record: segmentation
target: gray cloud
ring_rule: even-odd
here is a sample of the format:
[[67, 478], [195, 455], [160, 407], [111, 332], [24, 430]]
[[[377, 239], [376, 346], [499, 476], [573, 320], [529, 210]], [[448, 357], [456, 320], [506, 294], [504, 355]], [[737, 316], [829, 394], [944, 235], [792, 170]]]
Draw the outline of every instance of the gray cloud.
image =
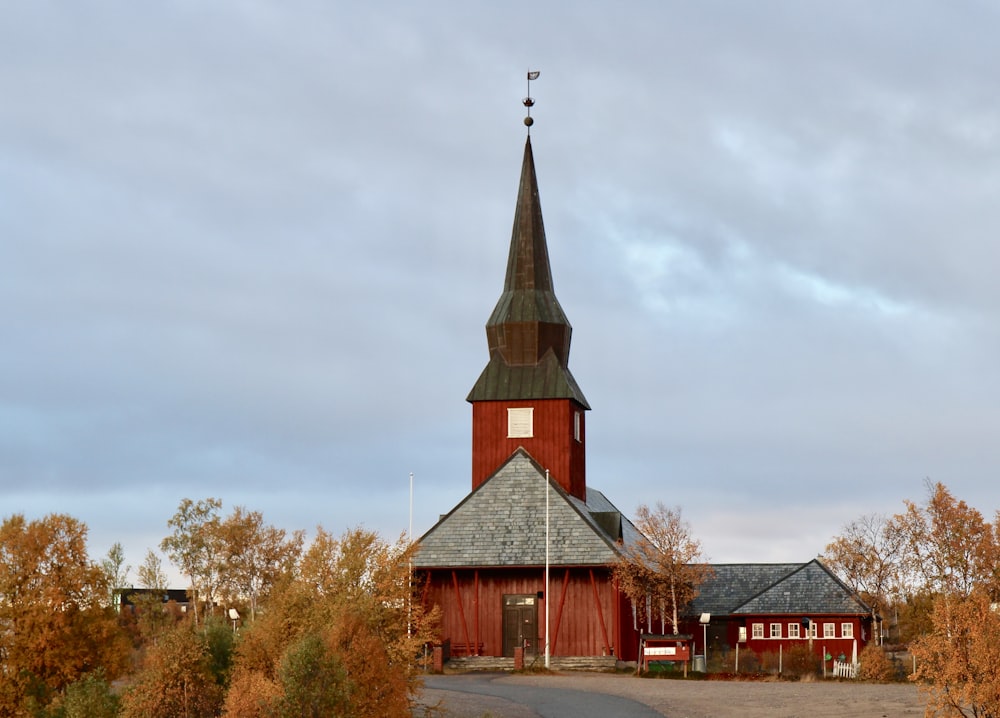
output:
[[864, 513], [898, 511], [904, 498], [921, 499], [928, 475], [992, 516], [998, 397], [997, 256], [1000, 120], [994, 89], [996, 11], [990, 4], [882, 3], [646, 3], [602, 4], [370, 3], [358, 8], [306, 2], [141, 5], [108, 2], [84, 8], [25, 5], [0, 10], [0, 506], [5, 514], [68, 511], [90, 524], [96, 551], [122, 540], [135, 564], [162, 536], [180, 498], [214, 496], [255, 509], [288, 528], [371, 526], [393, 537], [408, 524], [408, 472], [416, 474], [415, 528], [420, 533], [469, 490], [470, 412], [463, 399], [487, 359], [483, 325], [501, 289], [521, 155], [524, 70], [540, 68], [533, 138], [557, 293], [575, 328], [571, 366], [594, 408], [588, 419], [588, 480], [628, 512], [641, 502], [680, 504], [714, 560], [805, 560], [846, 523]]

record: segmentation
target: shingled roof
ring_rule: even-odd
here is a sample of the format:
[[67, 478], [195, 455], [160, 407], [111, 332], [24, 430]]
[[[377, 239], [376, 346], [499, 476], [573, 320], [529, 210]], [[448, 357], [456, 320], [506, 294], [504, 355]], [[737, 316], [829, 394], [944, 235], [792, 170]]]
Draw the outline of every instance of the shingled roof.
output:
[[517, 400], [551, 398], [573, 399], [586, 409], [590, 407], [570, 371], [559, 363], [558, 359], [552, 351], [547, 352], [536, 366], [512, 366], [506, 363], [499, 351], [491, 353], [490, 361], [466, 399], [470, 402], [500, 399], [519, 399]]
[[[524, 449], [518, 449], [493, 475], [473, 491], [420, 538], [414, 564], [416, 568], [503, 567], [542, 566], [545, 562], [545, 472]], [[601, 492], [588, 488], [586, 503], [566, 493], [553, 478], [549, 480], [549, 563], [553, 566], [587, 566], [610, 565], [617, 561], [622, 549], [619, 543], [632, 544], [638, 539], [638, 531]]]
[[803, 564], [712, 564], [714, 575], [699, 588], [699, 596], [690, 604], [689, 614], [696, 615], [705, 612], [716, 616], [733, 615], [796, 614], [869, 614], [871, 610], [854, 591], [841, 581], [820, 562], [815, 559]]

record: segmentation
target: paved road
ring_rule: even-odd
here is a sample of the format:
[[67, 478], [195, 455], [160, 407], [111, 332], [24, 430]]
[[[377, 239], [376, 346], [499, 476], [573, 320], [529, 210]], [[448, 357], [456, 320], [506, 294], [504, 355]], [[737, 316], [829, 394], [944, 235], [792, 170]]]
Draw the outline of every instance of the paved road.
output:
[[524, 685], [507, 680], [507, 674], [493, 673], [472, 673], [457, 675], [437, 675], [427, 676], [424, 683], [425, 695], [432, 700], [441, 700], [447, 716], [476, 717], [487, 715], [508, 718], [662, 718], [662, 714], [641, 703], [615, 695], [563, 688]]

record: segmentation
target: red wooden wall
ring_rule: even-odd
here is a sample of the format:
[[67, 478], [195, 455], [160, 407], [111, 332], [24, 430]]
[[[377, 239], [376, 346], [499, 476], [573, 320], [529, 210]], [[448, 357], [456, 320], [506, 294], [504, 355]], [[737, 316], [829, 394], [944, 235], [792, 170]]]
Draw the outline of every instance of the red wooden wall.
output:
[[[473, 403], [472, 454], [472, 489], [476, 488], [493, 474], [519, 447], [523, 447], [566, 491], [582, 500], [586, 501], [585, 426], [585, 411], [581, 405], [570, 399], [547, 399], [524, 401], [486, 401]], [[507, 438], [507, 408], [533, 407], [533, 438]], [[578, 411], [580, 415], [580, 442], [574, 438], [574, 415]]]
[[[745, 626], [747, 641], [739, 643], [741, 651], [751, 651], [758, 654], [785, 652], [796, 646], [809, 646], [815, 655], [822, 656], [826, 652], [837, 658], [842, 653], [850, 661], [856, 639], [859, 654], [871, 638], [870, 617], [853, 615], [816, 615], [810, 616], [817, 626], [818, 635], [810, 640], [801, 624], [802, 614], [790, 615], [753, 615], [734, 617], [727, 619], [713, 619], [707, 633], [710, 654], [719, 649], [734, 650], [739, 640], [739, 628]], [[695, 653], [702, 654], [705, 634], [696, 618], [682, 621], [681, 632], [693, 634]], [[782, 638], [770, 638], [770, 626], [774, 622], [782, 625]], [[754, 639], [752, 629], [754, 623], [763, 623], [765, 637]], [[827, 623], [835, 624], [835, 637], [824, 637], [822, 626]], [[788, 628], [789, 623], [799, 624], [799, 638], [790, 638]], [[842, 636], [842, 623], [852, 624], [853, 636], [846, 638]], [[712, 640], [713, 636], [725, 632], [725, 647]], [[725, 623], [723, 631], [719, 631], [719, 621]]]
[[[634, 630], [631, 608], [614, 584], [609, 569], [605, 567], [554, 567], [550, 569], [549, 614], [550, 653], [554, 656], [590, 656], [617, 655], [626, 660], [634, 660], [638, 645], [638, 632]], [[473, 654], [481, 644], [480, 655], [503, 656], [503, 596], [511, 594], [536, 594], [544, 589], [544, 568], [527, 568], [435, 569], [424, 573], [423, 599], [426, 608], [438, 606], [442, 609], [440, 637], [451, 641], [452, 646], [471, 646]], [[545, 602], [545, 598], [537, 602], [538, 653], [544, 652]]]

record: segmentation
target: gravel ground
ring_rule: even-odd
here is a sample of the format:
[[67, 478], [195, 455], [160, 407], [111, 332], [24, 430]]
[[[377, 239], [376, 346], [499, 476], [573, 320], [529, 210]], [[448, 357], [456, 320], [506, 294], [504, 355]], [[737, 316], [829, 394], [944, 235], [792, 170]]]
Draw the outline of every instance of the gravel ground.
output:
[[[647, 705], [669, 718], [863, 718], [918, 718], [924, 714], [925, 703], [916, 686], [904, 684], [883, 685], [829, 680], [797, 682], [771, 681], [755, 682], [693, 681], [642, 678], [624, 674], [566, 673], [562, 674], [511, 674], [497, 675], [491, 679], [512, 686], [545, 686], [622, 696]], [[419, 701], [421, 706], [438, 706], [436, 711], [417, 710], [414, 716], [444, 718], [538, 718], [538, 714], [528, 708], [498, 697], [477, 695], [456, 691], [463, 687], [457, 679], [453, 685], [456, 690], [449, 690], [449, 676], [435, 678], [435, 687], [425, 687]]]

